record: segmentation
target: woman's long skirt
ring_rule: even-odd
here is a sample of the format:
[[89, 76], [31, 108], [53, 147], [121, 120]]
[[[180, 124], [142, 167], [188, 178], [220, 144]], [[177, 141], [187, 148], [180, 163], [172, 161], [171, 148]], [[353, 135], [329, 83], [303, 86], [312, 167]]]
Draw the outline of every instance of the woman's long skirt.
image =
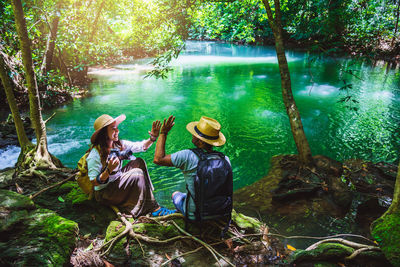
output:
[[159, 206], [153, 195], [151, 182], [146, 167], [144, 160], [140, 158], [136, 158], [135, 160], [131, 161], [121, 169], [121, 176], [107, 185], [107, 187], [101, 190], [95, 191], [95, 199], [99, 202], [106, 205], [113, 205], [119, 207], [122, 212], [131, 214], [135, 218], [139, 216], [144, 215], [153, 211]]

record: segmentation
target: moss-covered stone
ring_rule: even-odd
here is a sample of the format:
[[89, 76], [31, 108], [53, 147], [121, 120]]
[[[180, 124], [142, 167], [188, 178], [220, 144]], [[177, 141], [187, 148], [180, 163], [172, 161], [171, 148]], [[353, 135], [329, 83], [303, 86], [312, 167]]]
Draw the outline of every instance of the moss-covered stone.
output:
[[356, 250], [353, 248], [340, 243], [330, 242], [328, 243], [322, 243], [316, 248], [312, 250], [298, 250], [294, 252], [291, 256], [291, 262], [299, 266], [318, 266], [318, 264], [323, 264], [321, 266], [333, 266], [329, 264], [340, 262], [344, 263], [348, 266], [366, 266], [370, 267], [379, 266], [390, 266], [390, 264], [385, 258], [383, 254], [379, 251], [371, 250], [367, 251], [363, 251], [354, 258], [350, 260], [346, 259]]
[[[140, 245], [134, 238], [130, 238], [129, 246], [127, 243], [128, 239], [125, 237], [117, 241], [107, 259], [111, 262], [118, 265], [145, 266], [150, 265], [157, 266], [166, 260], [165, 255], [177, 255], [195, 249], [199, 245], [189, 239], [183, 239], [167, 244], [157, 244], [140, 241]], [[128, 220], [132, 223], [133, 231], [137, 234], [141, 234], [147, 237], [164, 240], [183, 235], [170, 221], [166, 221], [156, 222], [151, 219], [145, 218], [139, 218], [139, 223], [135, 223], [133, 219]], [[183, 217], [176, 217], [172, 220], [182, 229], [185, 229], [193, 235], [204, 240], [208, 240], [211, 244], [220, 238], [221, 228], [216, 226], [223, 226], [222, 222], [209, 221], [202, 223], [201, 228], [199, 223], [189, 223], [185, 226], [185, 221]], [[258, 232], [263, 223], [256, 219], [233, 211], [232, 216], [232, 224], [240, 231], [244, 233], [251, 233]], [[112, 221], [109, 225], [106, 232], [105, 243], [122, 233], [125, 229], [125, 224], [119, 221]], [[204, 266], [209, 266], [214, 262], [214, 258], [206, 251], [204, 256], [198, 253], [190, 259], [185, 258], [190, 264], [185, 266], [193, 266], [194, 262], [203, 262]], [[127, 246], [130, 250], [127, 254]]]
[[335, 259], [341, 259], [350, 255], [354, 252], [354, 249], [339, 243], [321, 243], [316, 249], [310, 250], [297, 250], [293, 253], [292, 257], [292, 261], [295, 263], [305, 261], [317, 261]]
[[11, 168], [6, 168], [8, 169], [3, 169], [0, 173], [0, 188], [7, 188], [12, 182], [13, 176], [15, 172], [15, 169]]
[[0, 192], [2, 200], [7, 199], [7, 201], [2, 201], [0, 209], [8, 212], [7, 219], [1, 218], [2, 222], [0, 245], [0, 253], [1, 263], [6, 265], [21, 266], [62, 266], [69, 262], [69, 258], [74, 248], [78, 233], [78, 226], [75, 222], [61, 217], [51, 210], [43, 209], [35, 209], [32, 201], [28, 198], [13, 192]]
[[89, 201], [88, 196], [84, 193], [76, 182], [67, 182], [60, 187], [60, 190], [67, 190], [68, 192], [65, 198], [66, 198], [66, 200], [71, 202], [73, 205], [76, 204], [81, 204], [87, 201]]
[[62, 216], [78, 223], [80, 231], [83, 235], [89, 234], [93, 235], [100, 234], [104, 234], [109, 223], [116, 218], [116, 216], [112, 209], [93, 200], [89, 200], [86, 195], [75, 181], [70, 181], [58, 187], [49, 190], [38, 196], [35, 200], [36, 205], [53, 210]]
[[6, 209], [13, 210], [19, 210], [24, 209], [31, 210], [35, 208], [33, 201], [25, 196], [12, 191], [6, 190], [0, 190], [0, 202], [2, 207]]
[[385, 256], [390, 262], [392, 265], [397, 267], [400, 266], [400, 211], [392, 214], [386, 214], [375, 221], [373, 223], [371, 226], [371, 233], [374, 239], [377, 241]]
[[[115, 243], [113, 248], [107, 258], [114, 263], [121, 264], [121, 265], [125, 263], [127, 259], [125, 248], [127, 241], [127, 237], [125, 236], [119, 240]], [[105, 243], [106, 242], [117, 236], [125, 230], [125, 224], [120, 221], [112, 221], [107, 228], [105, 239]]]
[[260, 228], [262, 224], [261, 222], [254, 218], [243, 215], [245, 214], [239, 213], [237, 213], [234, 209], [232, 212], [232, 220], [239, 228], [247, 230], [251, 230], [255, 231], [256, 229], [260, 229]]

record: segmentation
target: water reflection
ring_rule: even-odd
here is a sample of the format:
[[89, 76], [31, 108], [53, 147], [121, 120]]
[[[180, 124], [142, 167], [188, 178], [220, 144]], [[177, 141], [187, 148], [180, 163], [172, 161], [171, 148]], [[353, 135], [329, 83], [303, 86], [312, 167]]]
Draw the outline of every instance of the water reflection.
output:
[[[48, 124], [49, 150], [62, 160], [66, 166], [75, 167], [78, 160], [87, 149], [95, 118], [104, 112], [114, 116], [125, 113], [128, 117], [120, 126], [120, 137], [131, 140], [142, 140], [148, 137], [153, 119], [161, 119], [171, 114], [176, 115], [176, 125], [169, 135], [166, 149], [168, 153], [192, 147], [190, 134], [185, 129], [186, 123], [199, 119], [202, 114], [213, 117], [222, 122], [222, 130], [228, 141], [220, 150], [230, 156], [234, 171], [234, 185], [236, 189], [252, 183], [266, 174], [269, 168], [269, 160], [273, 155], [296, 152], [280, 89], [281, 83], [275, 53], [273, 47], [256, 47], [206, 42], [189, 42], [185, 53], [173, 62], [173, 70], [166, 80], [143, 79], [149, 60], [140, 60], [127, 65], [118, 65], [116, 69], [95, 71], [91, 74], [95, 80], [91, 86], [93, 97], [84, 99], [77, 99], [70, 104], [56, 109], [57, 114]], [[394, 162], [398, 160], [400, 113], [399, 97], [400, 79], [397, 72], [383, 68], [374, 68], [366, 63], [340, 59], [318, 58], [310, 63], [307, 55], [295, 52], [287, 52], [294, 96], [300, 111], [305, 129], [313, 154], [323, 154], [338, 160], [357, 157], [369, 160]], [[162, 204], [170, 203], [170, 193], [175, 190], [186, 190], [179, 170], [155, 166], [152, 162], [154, 146], [147, 152], [139, 155], [147, 160], [158, 198]], [[352, 95], [357, 102], [351, 104], [358, 108], [357, 112], [351, 111], [337, 101], [345, 95]], [[351, 90], [339, 90], [345, 84], [351, 84]], [[13, 150], [6, 153], [17, 155]]]

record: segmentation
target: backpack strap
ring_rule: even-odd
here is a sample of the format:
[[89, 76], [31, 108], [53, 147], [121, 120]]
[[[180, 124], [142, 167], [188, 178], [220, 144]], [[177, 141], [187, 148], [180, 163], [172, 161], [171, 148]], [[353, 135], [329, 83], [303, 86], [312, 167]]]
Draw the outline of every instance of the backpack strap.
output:
[[204, 150], [200, 148], [193, 148], [195, 149], [190, 149], [192, 152], [196, 154], [196, 155], [199, 159], [200, 160], [205, 160], [207, 157], [206, 152], [202, 151]]
[[[202, 205], [204, 200], [203, 199], [199, 199], [198, 200], [199, 196], [195, 197], [198, 199], [193, 198], [187, 186], [188, 185], [186, 185], [188, 193], [192, 198], [195, 204], [195, 208], [196, 207], [194, 215], [195, 215], [195, 220], [197, 221], [201, 221], [202, 217], [201, 219], [202, 210], [201, 210], [203, 205]], [[199, 161], [202, 161], [207, 159], [207, 154], [200, 148], [195, 148], [190, 150], [199, 158]], [[204, 181], [202, 178], [201, 181], [200, 190], [203, 190], [204, 186]], [[202, 196], [202, 192], [200, 192], [200, 197]]]

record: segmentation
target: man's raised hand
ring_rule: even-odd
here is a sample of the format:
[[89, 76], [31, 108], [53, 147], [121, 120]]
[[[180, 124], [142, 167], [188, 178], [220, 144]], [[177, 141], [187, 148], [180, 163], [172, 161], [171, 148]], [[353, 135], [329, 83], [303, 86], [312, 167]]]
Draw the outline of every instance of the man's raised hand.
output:
[[164, 118], [163, 125], [161, 127], [160, 133], [163, 134], [168, 134], [168, 133], [174, 125], [175, 124], [174, 122], [175, 118], [172, 114], [167, 120], [165, 119]]

